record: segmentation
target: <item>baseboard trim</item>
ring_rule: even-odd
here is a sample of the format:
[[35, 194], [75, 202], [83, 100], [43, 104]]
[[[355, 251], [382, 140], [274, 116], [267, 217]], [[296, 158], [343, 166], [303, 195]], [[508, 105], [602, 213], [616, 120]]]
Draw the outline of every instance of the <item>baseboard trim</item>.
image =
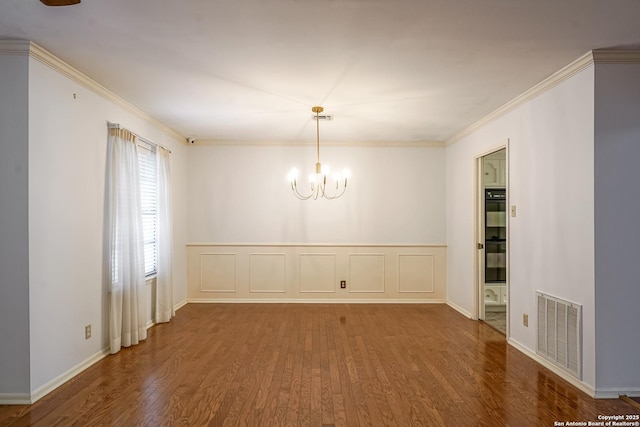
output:
[[[545, 359], [529, 349], [522, 344], [511, 338], [508, 338], [507, 343], [522, 353], [534, 360], [557, 375], [591, 397], [595, 398], [599, 398], [596, 394], [596, 390], [591, 386], [583, 382], [563, 371]], [[617, 398], [618, 394], [614, 397]]]
[[[621, 394], [620, 399], [640, 410], [640, 403], [626, 395], [622, 395]], [[632, 397], [636, 397], [638, 396], [634, 396]]]
[[470, 319], [473, 319], [473, 317], [470, 312], [469, 312], [460, 306], [456, 304], [449, 300], [448, 301], [447, 299], [446, 304], [447, 305], [464, 316]]
[[31, 402], [29, 393], [0, 393], [0, 405], [29, 405]]
[[600, 389], [596, 388], [595, 393], [595, 398], [600, 399], [605, 399], [618, 398], [622, 396], [635, 397], [640, 397], [640, 388], [634, 388], [624, 388], [608, 389], [610, 388]]
[[253, 299], [249, 298], [223, 299], [211, 299], [193, 298], [188, 300], [188, 303], [204, 304], [227, 303], [278, 303], [321, 304], [444, 304], [446, 301], [439, 299], [356, 299], [279, 299]]
[[189, 300], [187, 299], [184, 300], [178, 303], [174, 306], [174, 310], [177, 311], [183, 307], [188, 304]]
[[59, 376], [35, 390], [30, 396], [30, 403], [34, 403], [52, 391], [68, 381], [94, 364], [103, 359], [109, 354], [109, 349], [105, 348]]
[[[109, 348], [105, 348], [74, 367], [45, 384], [30, 394], [0, 393], [0, 405], [28, 405], [34, 403], [74, 377], [87, 369], [110, 354]], [[153, 327], [156, 323], [151, 319], [146, 325], [146, 329]], [[185, 300], [176, 306], [176, 310], [186, 305], [189, 301]]]

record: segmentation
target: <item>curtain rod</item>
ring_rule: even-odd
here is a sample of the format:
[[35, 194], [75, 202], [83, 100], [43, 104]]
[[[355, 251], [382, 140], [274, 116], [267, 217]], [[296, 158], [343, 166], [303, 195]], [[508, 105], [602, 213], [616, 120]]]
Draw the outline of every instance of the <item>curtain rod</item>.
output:
[[158, 144], [147, 139], [133, 132], [128, 129], [122, 127], [117, 123], [107, 122], [109, 128], [119, 129], [123, 129], [126, 130], [135, 136], [138, 140], [156, 147], [160, 147], [166, 150], [170, 153], [172, 153], [171, 149], [168, 148], [160, 144]]

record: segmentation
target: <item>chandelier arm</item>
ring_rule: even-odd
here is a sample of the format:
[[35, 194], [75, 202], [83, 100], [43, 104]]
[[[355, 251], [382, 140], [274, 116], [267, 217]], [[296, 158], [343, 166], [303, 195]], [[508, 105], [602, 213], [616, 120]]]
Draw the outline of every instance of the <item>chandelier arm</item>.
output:
[[328, 200], [332, 200], [340, 198], [345, 192], [345, 191], [344, 187], [343, 189], [340, 193], [336, 194], [330, 196], [325, 194], [324, 197], [324, 198]]
[[336, 186], [335, 191], [333, 195], [329, 195], [325, 192], [323, 195], [324, 198], [330, 200], [336, 199], [341, 197], [345, 192], [347, 187], [347, 180], [345, 177], [344, 182], [341, 192], [340, 190], [340, 181], [336, 181]]
[[301, 200], [306, 200], [310, 199], [313, 195], [313, 188], [312, 186], [312, 191], [308, 196], [304, 196], [301, 194], [300, 193], [297, 188], [297, 181], [295, 180], [291, 182], [293, 192], [296, 197]]
[[314, 197], [312, 198], [315, 200], [317, 200], [318, 196], [323, 189], [319, 183], [317, 186], [312, 184], [312, 189]]
[[309, 194], [311, 195], [305, 196], [301, 195], [297, 190], [293, 192], [295, 193], [294, 194], [298, 199], [303, 200], [307, 200], [313, 197], [313, 193]]
[[312, 186], [311, 192], [307, 196], [303, 195], [298, 191], [296, 183], [292, 183], [292, 189], [294, 194], [298, 199], [303, 200], [307, 200], [311, 199], [316, 200], [319, 198], [324, 198], [330, 200], [336, 199], [340, 197], [345, 193], [346, 189], [346, 179], [345, 184], [342, 186], [342, 190], [340, 192], [340, 186], [338, 182], [336, 185], [335, 191], [333, 195], [329, 195], [327, 191], [325, 186], [321, 185], [316, 186]]

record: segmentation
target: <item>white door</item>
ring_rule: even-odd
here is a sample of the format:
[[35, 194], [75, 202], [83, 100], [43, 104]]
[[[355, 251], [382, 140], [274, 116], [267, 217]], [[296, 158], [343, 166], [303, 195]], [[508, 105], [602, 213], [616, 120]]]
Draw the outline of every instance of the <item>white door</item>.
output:
[[477, 158], [476, 195], [476, 247], [477, 285], [476, 292], [478, 304], [477, 310], [478, 318], [506, 335], [507, 331], [508, 288], [507, 273], [508, 251], [507, 216], [507, 152], [506, 147]]

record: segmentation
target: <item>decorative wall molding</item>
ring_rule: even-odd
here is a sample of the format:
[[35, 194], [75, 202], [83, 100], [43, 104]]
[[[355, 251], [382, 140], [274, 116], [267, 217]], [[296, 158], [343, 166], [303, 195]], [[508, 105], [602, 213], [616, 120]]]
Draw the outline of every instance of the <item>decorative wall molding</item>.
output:
[[269, 248], [277, 247], [284, 248], [292, 248], [315, 247], [322, 248], [327, 247], [348, 248], [446, 248], [447, 245], [443, 243], [368, 243], [277, 243], [262, 243], [240, 242], [231, 242], [227, 243], [215, 242], [191, 242], [186, 244], [187, 247], [246, 247]]
[[101, 96], [150, 123], [154, 126], [176, 139], [187, 143], [186, 138], [157, 119], [119, 96], [107, 88], [60, 59], [34, 42], [23, 40], [0, 40], [0, 54], [28, 55], [32, 58], [40, 62], [60, 74]]
[[336, 293], [336, 253], [299, 253], [298, 258], [299, 267], [298, 274], [298, 282], [297, 291], [301, 293]]
[[235, 293], [237, 288], [236, 269], [236, 253], [201, 253], [199, 257], [199, 262], [200, 292], [212, 292]]
[[[339, 301], [360, 302], [434, 301], [444, 303], [446, 295], [446, 248], [442, 246], [414, 245], [409, 246], [329, 245], [266, 245], [252, 246], [243, 244], [238, 246], [219, 244], [208, 246], [200, 244], [187, 246], [187, 297], [189, 302], [224, 302], [228, 301], [249, 302], [261, 301], [272, 302], [310, 301], [321, 302]], [[346, 280], [346, 288], [341, 288], [339, 283]]]
[[349, 269], [348, 288], [350, 293], [385, 293], [385, 253], [348, 253]]
[[431, 293], [435, 292], [434, 287], [435, 278], [434, 265], [434, 256], [429, 254], [406, 253], [408, 254], [398, 254], [398, 282], [397, 280], [398, 287], [397, 291], [400, 293], [414, 292], [423, 293]]
[[250, 253], [250, 287], [249, 292], [254, 293], [284, 293], [286, 280], [286, 257], [284, 253]]
[[489, 114], [470, 126], [456, 134], [446, 141], [444, 145], [450, 145], [458, 141], [528, 101], [551, 89], [580, 72], [595, 64], [640, 64], [640, 50], [594, 50], [585, 54], [568, 65], [559, 70], [550, 76]]

